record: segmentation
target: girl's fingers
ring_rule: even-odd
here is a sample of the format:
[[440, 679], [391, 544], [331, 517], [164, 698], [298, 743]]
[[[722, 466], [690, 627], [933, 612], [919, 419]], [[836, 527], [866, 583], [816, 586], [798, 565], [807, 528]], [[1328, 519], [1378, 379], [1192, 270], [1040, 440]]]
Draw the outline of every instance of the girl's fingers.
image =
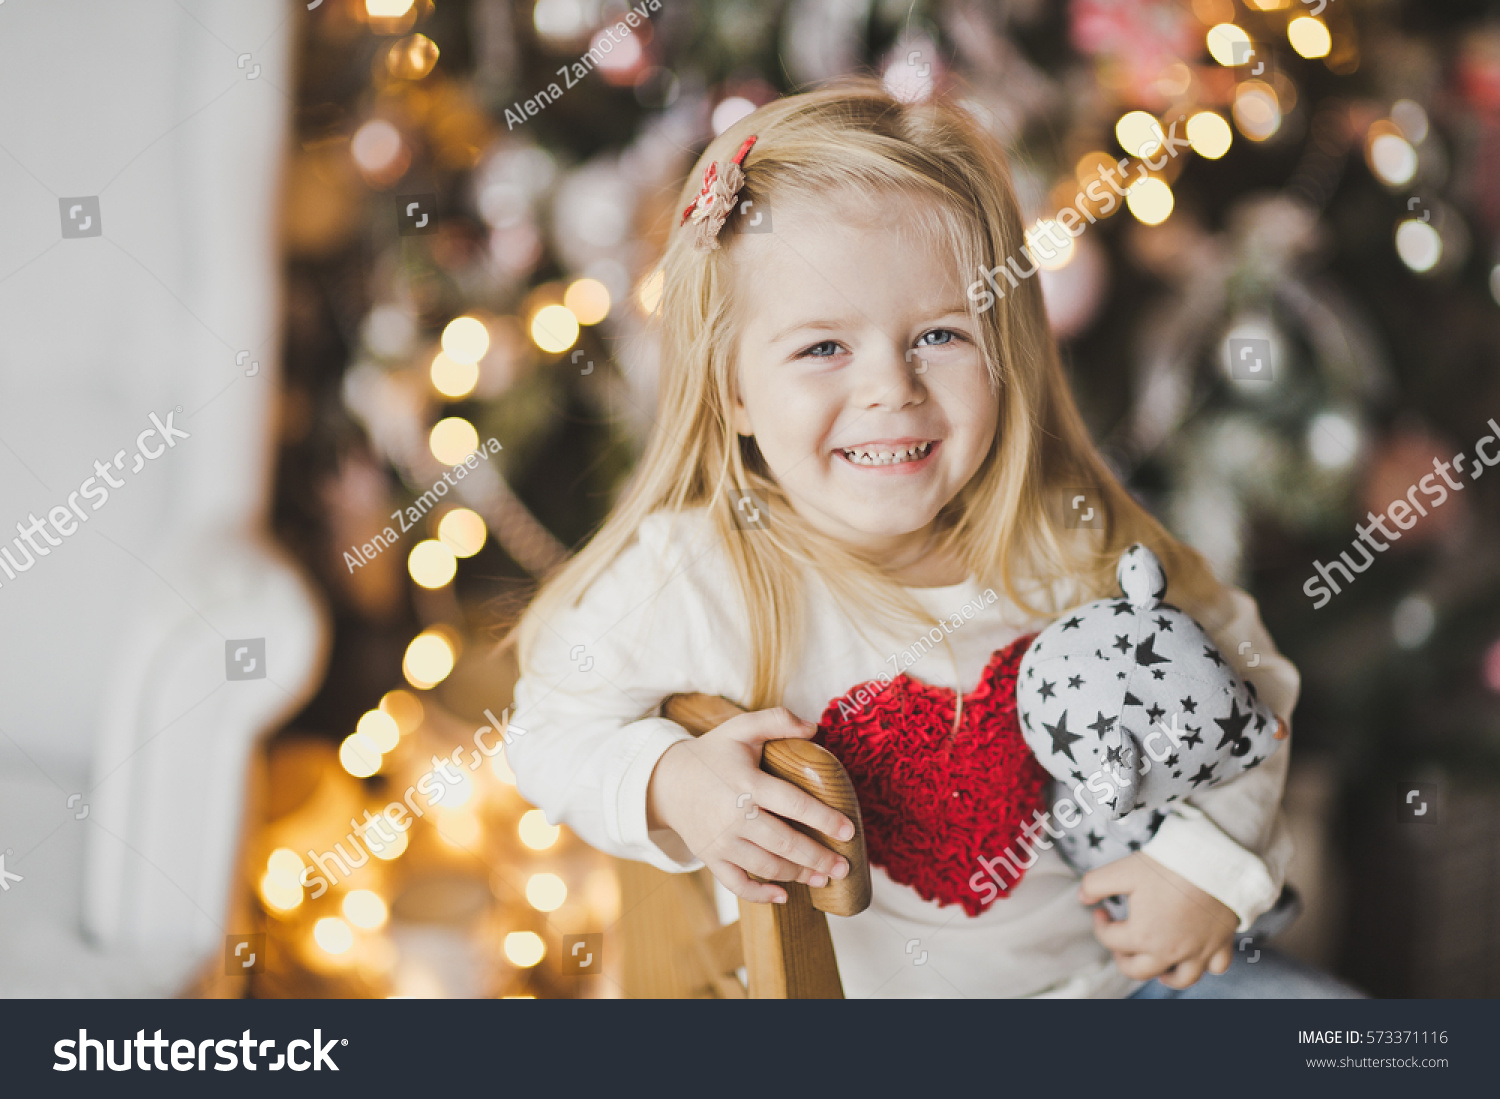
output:
[[849, 866], [846, 860], [774, 816], [763, 814], [749, 822], [744, 837], [767, 852], [796, 865], [837, 878], [847, 875]]
[[721, 862], [710, 868], [716, 879], [737, 896], [753, 903], [785, 903], [787, 898], [785, 890], [779, 886], [771, 883], [755, 882], [739, 867], [727, 862]]
[[1129, 857], [1105, 865], [1085, 874], [1081, 880], [1079, 894], [1081, 902], [1087, 905], [1096, 903], [1112, 895], [1128, 895], [1135, 887], [1138, 868]]
[[844, 840], [852, 838], [854, 830], [853, 825], [845, 816], [789, 782], [766, 775], [755, 783], [751, 790], [757, 805], [780, 817], [799, 822], [835, 839]]
[[1230, 947], [1226, 945], [1214, 954], [1208, 964], [1208, 971], [1215, 975], [1221, 975], [1228, 970], [1233, 956]]
[[732, 862], [747, 872], [767, 881], [784, 882], [799, 881], [805, 884], [818, 886], [827, 884], [827, 877], [804, 866], [800, 866], [770, 853], [748, 840], [736, 839], [725, 853]]
[[1136, 928], [1132, 927], [1130, 920], [1120, 921], [1111, 920], [1102, 909], [1094, 909], [1094, 933], [1097, 940], [1113, 952], [1123, 954], [1136, 954], [1140, 952], [1142, 945]]
[[1179, 963], [1166, 973], [1161, 976], [1161, 982], [1168, 987], [1179, 990], [1185, 989], [1197, 982], [1204, 972], [1203, 966], [1199, 961], [1190, 959]]
[[1115, 958], [1117, 968], [1126, 976], [1136, 980], [1149, 980], [1162, 974], [1165, 967], [1152, 955], [1141, 953], [1131, 955], [1116, 953]]
[[784, 707], [751, 712], [732, 718], [721, 727], [730, 738], [749, 745], [758, 745], [768, 740], [792, 738], [809, 739], [816, 733], [816, 726], [799, 718]]

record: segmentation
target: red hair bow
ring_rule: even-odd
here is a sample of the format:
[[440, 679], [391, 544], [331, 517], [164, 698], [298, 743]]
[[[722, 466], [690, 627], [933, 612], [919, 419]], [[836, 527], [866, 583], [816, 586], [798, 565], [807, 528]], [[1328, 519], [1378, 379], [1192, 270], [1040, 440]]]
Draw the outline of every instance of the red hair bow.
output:
[[734, 207], [737, 196], [744, 183], [743, 161], [757, 139], [757, 134], [747, 138], [733, 157], [725, 163], [721, 174], [718, 163], [712, 161], [705, 171], [703, 186], [695, 200], [684, 209], [679, 224], [694, 223], [696, 245], [702, 250], [712, 250], [718, 247], [717, 235], [729, 213]]

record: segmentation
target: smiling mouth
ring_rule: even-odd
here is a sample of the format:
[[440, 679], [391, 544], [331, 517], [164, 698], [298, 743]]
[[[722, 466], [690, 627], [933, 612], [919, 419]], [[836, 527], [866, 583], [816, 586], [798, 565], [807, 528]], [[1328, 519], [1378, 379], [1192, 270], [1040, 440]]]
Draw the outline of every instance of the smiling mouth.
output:
[[839, 453], [852, 464], [867, 467], [892, 466], [919, 462], [930, 454], [935, 444], [930, 440], [906, 446], [869, 445], [840, 449]]

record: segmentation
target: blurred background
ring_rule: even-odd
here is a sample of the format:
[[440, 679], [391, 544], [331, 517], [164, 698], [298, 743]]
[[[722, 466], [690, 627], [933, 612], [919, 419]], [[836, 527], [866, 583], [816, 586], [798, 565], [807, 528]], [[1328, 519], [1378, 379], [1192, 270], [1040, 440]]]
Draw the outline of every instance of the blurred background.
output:
[[[779, 94], [848, 72], [874, 73], [903, 99], [955, 93], [1008, 149], [1022, 203], [1035, 222], [1081, 200], [1101, 217], [1039, 275], [1082, 411], [1118, 474], [1171, 529], [1257, 598], [1270, 632], [1304, 677], [1287, 804], [1299, 847], [1292, 874], [1308, 908], [1280, 945], [1382, 996], [1500, 995], [1500, 473], [1482, 479], [1474, 449], [1500, 419], [1500, 7], [1472, 0], [993, 0], [987, 3], [856, 0], [642, 4], [626, 34], [624, 0], [322, 0], [281, 10], [287, 141], [280, 178], [281, 386], [264, 428], [274, 462], [268, 523], [325, 608], [327, 667], [254, 757], [226, 930], [261, 936], [267, 963], [245, 975], [213, 962], [197, 991], [250, 996], [618, 996], [618, 959], [609, 938], [621, 904], [613, 866], [523, 804], [497, 745], [515, 673], [494, 651], [537, 580], [603, 519], [652, 426], [656, 361], [645, 321], [661, 288], [652, 278], [684, 173], [712, 135]], [[1355, 528], [1459, 452], [1470, 456], [1450, 494], [1317, 609], [1303, 584], [1355, 540]], [[386, 838], [367, 821], [454, 752], [463, 778], [408, 832]], [[1108, 213], [1084, 190], [1125, 154], [1162, 162]], [[581, 933], [603, 934], [605, 977], [570, 976], [566, 944]], [[1167, 132], [1192, 143], [1174, 158], [1154, 155]], [[1235, 368], [1247, 345], [1270, 377]], [[442, 472], [469, 458], [468, 474], [447, 485]]]

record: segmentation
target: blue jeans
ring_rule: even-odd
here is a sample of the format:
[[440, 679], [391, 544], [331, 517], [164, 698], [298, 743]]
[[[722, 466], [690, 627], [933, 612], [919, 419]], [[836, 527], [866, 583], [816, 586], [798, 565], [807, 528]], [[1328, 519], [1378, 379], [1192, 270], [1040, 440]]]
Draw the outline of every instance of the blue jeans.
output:
[[1172, 989], [1155, 980], [1148, 981], [1129, 996], [1134, 999], [1319, 999], [1364, 998], [1365, 994], [1333, 977], [1265, 947], [1249, 951], [1236, 951], [1229, 969], [1222, 975], [1204, 974], [1194, 985], [1182, 990]]

